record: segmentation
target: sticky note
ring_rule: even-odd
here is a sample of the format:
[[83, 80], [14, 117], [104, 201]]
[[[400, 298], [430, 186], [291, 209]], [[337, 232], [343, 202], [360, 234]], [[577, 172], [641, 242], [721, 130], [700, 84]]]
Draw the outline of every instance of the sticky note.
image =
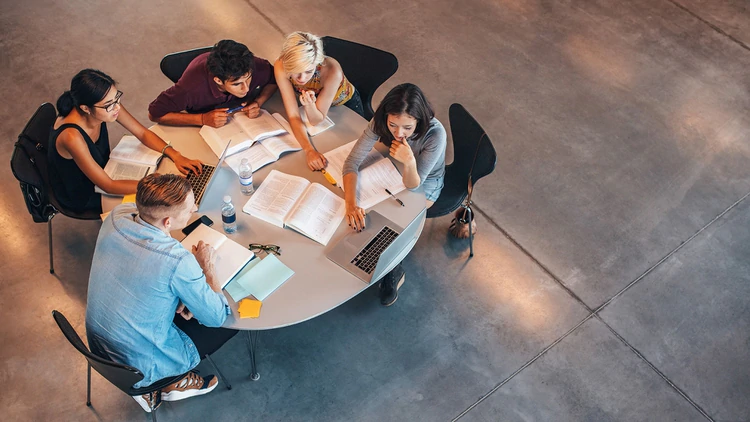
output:
[[124, 195], [122, 201], [122, 203], [135, 203], [136, 201], [136, 194], [130, 194], [128, 195]]
[[245, 298], [239, 302], [238, 307], [238, 311], [241, 318], [255, 318], [259, 317], [260, 313], [262, 302], [254, 299], [249, 298]]

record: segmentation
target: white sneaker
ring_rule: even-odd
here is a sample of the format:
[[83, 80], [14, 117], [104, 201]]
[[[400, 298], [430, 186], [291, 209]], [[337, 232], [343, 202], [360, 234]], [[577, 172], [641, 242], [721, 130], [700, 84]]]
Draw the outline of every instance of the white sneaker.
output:
[[161, 399], [165, 401], [176, 401], [195, 396], [206, 394], [214, 390], [218, 384], [218, 379], [213, 375], [209, 375], [204, 378], [191, 370], [181, 379], [175, 383], [161, 390]]

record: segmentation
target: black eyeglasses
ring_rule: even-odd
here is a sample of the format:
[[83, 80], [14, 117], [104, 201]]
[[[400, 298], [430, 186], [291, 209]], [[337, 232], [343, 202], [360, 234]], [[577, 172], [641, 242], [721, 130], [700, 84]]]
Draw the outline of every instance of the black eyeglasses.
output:
[[273, 253], [279, 256], [281, 255], [281, 247], [276, 245], [272, 245], [254, 244], [250, 243], [248, 249], [254, 252], [258, 252], [263, 251], [267, 253]]
[[94, 107], [103, 109], [107, 112], [112, 112], [117, 104], [120, 104], [121, 98], [123, 94], [123, 92], [118, 90], [114, 99], [111, 103], [105, 106], [100, 106], [94, 105]]

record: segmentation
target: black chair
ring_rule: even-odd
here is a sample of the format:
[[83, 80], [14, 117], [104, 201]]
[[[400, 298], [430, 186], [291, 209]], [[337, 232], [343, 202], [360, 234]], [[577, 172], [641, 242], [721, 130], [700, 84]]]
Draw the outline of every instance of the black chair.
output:
[[174, 83], [178, 81], [191, 61], [196, 57], [206, 52], [212, 51], [213, 46], [199, 48], [167, 54], [160, 62], [160, 68], [163, 74], [167, 77]]
[[471, 195], [473, 187], [478, 180], [494, 171], [497, 157], [496, 152], [487, 134], [479, 124], [461, 104], [455, 103], [450, 106], [449, 117], [454, 147], [454, 159], [452, 163], [446, 166], [445, 181], [444, 186], [438, 199], [427, 211], [427, 219], [446, 215], [461, 207], [465, 208], [462, 217], [465, 221], [458, 221], [469, 225], [470, 250], [470, 256], [473, 256], [473, 234], [471, 230], [471, 225], [474, 216], [471, 206]]
[[373, 95], [377, 89], [398, 70], [398, 60], [393, 54], [375, 48], [349, 41], [329, 36], [322, 37], [325, 54], [336, 59], [341, 65], [343, 71], [348, 80], [356, 87], [360, 94], [366, 119], [370, 120], [374, 113], [371, 103]]
[[[102, 358], [92, 353], [87, 347], [62, 313], [53, 310], [52, 315], [65, 337], [88, 361], [87, 376], [87, 398], [86, 405], [91, 407], [91, 371], [92, 367], [107, 380], [129, 396], [136, 396], [153, 393], [160, 394], [160, 390], [180, 380], [185, 375], [165, 378], [143, 388], [133, 388], [133, 386], [145, 377], [138, 369]], [[204, 356], [214, 368], [222, 381], [226, 383], [227, 389], [231, 389], [231, 385], [227, 384], [225, 379], [209, 356]], [[151, 412], [152, 421], [156, 422], [156, 410], [152, 407]], [[152, 406], [157, 401], [152, 400]]]
[[48, 234], [50, 273], [54, 273], [52, 231], [52, 220], [58, 212], [72, 218], [84, 220], [100, 220], [100, 214], [94, 211], [80, 212], [68, 209], [60, 205], [53, 192], [49, 183], [48, 160], [47, 156], [50, 133], [56, 118], [56, 112], [54, 106], [49, 103], [43, 103], [28, 122], [18, 138], [11, 159], [11, 168], [14, 175], [19, 182], [30, 214], [35, 222], [39, 223], [46, 222], [48, 226]]

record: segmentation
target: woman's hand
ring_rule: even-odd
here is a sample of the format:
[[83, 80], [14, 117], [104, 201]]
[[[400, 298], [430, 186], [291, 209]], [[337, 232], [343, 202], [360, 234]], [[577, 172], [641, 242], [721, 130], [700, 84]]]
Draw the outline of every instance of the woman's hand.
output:
[[301, 93], [299, 99], [300, 97], [300, 101], [301, 105], [306, 107], [311, 106], [315, 106], [316, 100], [316, 96], [314, 92], [310, 90], [306, 90]]
[[365, 212], [360, 206], [347, 204], [346, 207], [346, 213], [345, 218], [349, 226], [354, 230], [358, 232], [365, 228]]
[[310, 149], [306, 151], [306, 158], [308, 166], [312, 171], [316, 171], [324, 169], [328, 164], [327, 160], [324, 155], [320, 153], [314, 149]]
[[200, 174], [202, 170], [202, 164], [200, 161], [193, 159], [189, 159], [178, 153], [175, 157], [171, 157], [174, 163], [177, 168], [182, 174], [186, 175], [191, 172], [196, 174]]
[[413, 152], [408, 144], [405, 138], [400, 140], [392, 140], [390, 148], [390, 156], [401, 163], [406, 164], [414, 161], [415, 160]]

